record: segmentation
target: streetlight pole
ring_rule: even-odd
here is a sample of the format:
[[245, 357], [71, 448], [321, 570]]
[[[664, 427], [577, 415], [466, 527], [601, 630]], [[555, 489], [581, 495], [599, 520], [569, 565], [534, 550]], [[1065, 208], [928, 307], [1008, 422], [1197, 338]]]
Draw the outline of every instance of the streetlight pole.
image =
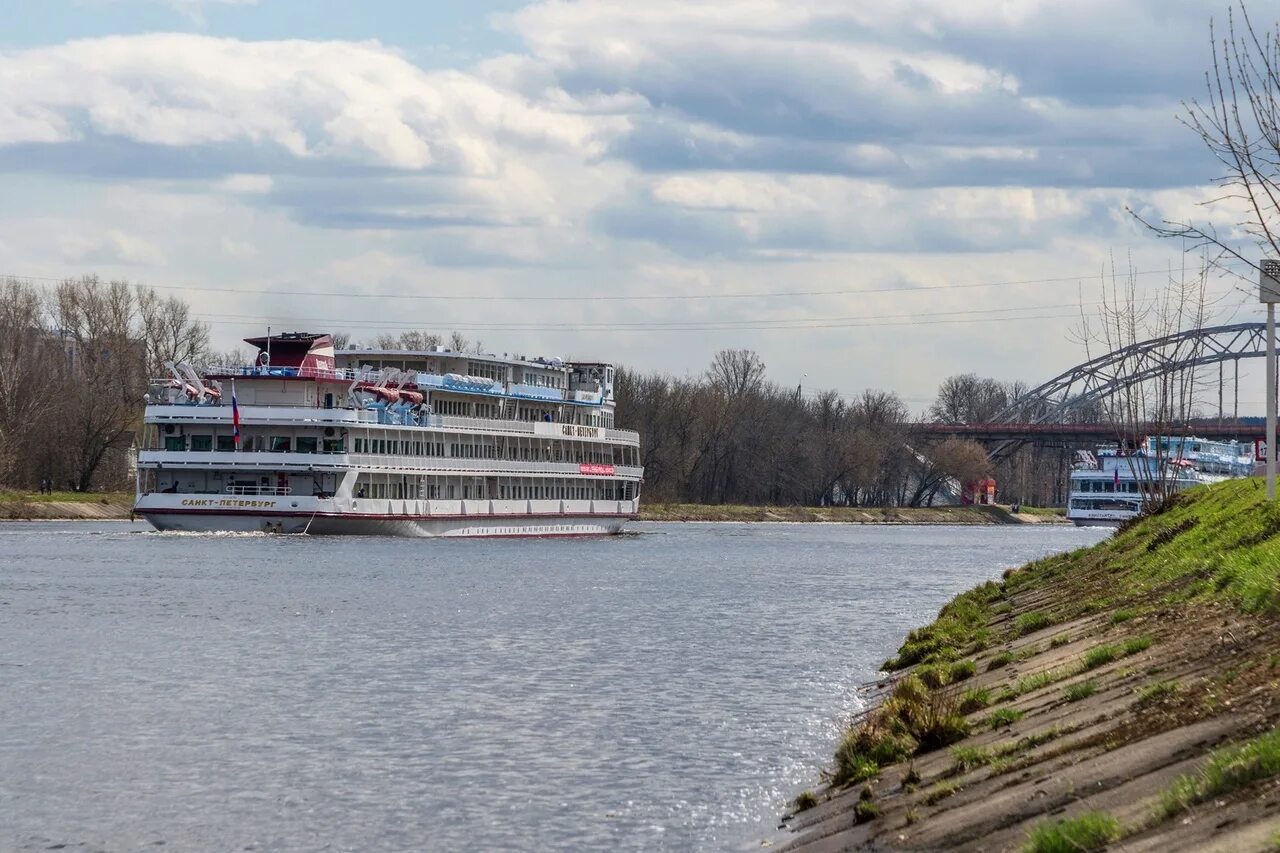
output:
[[1260, 301], [1266, 304], [1267, 311], [1266, 332], [1266, 429], [1267, 433], [1266, 488], [1268, 501], [1276, 498], [1276, 447], [1277, 421], [1276, 377], [1277, 371], [1275, 325], [1275, 304], [1280, 301], [1280, 260], [1262, 260], [1260, 264]]

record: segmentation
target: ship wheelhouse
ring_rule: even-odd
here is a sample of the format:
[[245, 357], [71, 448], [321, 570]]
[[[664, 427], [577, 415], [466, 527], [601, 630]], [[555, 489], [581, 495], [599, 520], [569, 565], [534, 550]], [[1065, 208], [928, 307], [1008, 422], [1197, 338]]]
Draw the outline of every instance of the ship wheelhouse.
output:
[[428, 351], [335, 350], [328, 335], [289, 334], [246, 340], [260, 350], [252, 365], [212, 370], [201, 376], [186, 364], [171, 367], [173, 376], [153, 386], [139, 461], [138, 510], [162, 529], [233, 529], [443, 535], [547, 535], [615, 532], [637, 512], [642, 476], [638, 434], [614, 428], [613, 367], [606, 364], [454, 352], [439, 346]]

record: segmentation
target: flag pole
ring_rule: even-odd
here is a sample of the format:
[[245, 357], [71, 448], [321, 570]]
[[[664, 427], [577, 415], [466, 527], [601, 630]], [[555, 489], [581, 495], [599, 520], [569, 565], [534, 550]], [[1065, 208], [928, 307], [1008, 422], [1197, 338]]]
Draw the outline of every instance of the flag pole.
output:
[[235, 389], [235, 380], [232, 376], [231, 383], [232, 423], [233, 429], [233, 452], [238, 452], [240, 445], [240, 422], [238, 406]]

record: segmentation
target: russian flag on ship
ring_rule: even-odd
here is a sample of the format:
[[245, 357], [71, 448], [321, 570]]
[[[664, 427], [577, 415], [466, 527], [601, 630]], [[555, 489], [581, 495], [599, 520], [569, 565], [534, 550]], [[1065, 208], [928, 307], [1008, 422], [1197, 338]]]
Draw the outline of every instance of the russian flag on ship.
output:
[[233, 381], [232, 386], [231, 404], [232, 408], [233, 436], [234, 447], [238, 450], [241, 438], [240, 421], [240, 415]]

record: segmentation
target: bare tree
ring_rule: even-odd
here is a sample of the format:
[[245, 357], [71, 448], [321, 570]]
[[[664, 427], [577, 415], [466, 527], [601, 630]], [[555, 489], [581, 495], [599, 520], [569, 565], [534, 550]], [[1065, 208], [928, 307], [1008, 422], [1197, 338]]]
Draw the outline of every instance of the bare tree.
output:
[[1250, 243], [1275, 257], [1280, 257], [1280, 243], [1276, 227], [1280, 215], [1280, 28], [1263, 32], [1255, 27], [1243, 2], [1239, 7], [1239, 25], [1234, 11], [1228, 10], [1227, 35], [1219, 42], [1213, 24], [1210, 28], [1210, 42], [1213, 52], [1212, 68], [1205, 74], [1206, 98], [1186, 101], [1181, 122], [1197, 134], [1223, 170], [1215, 180], [1222, 193], [1205, 203], [1209, 207], [1228, 206], [1237, 219], [1224, 235], [1212, 222], [1162, 220], [1157, 224], [1129, 211], [1160, 236], [1190, 239], [1196, 247], [1210, 247], [1218, 257], [1225, 255], [1253, 265], [1254, 261], [1243, 254], [1245, 244]]
[[1009, 395], [1004, 385], [996, 380], [985, 378], [970, 373], [948, 377], [940, 386], [937, 397], [930, 410], [931, 417], [937, 422], [953, 424], [980, 423], [988, 421], [1008, 405]]
[[[1197, 336], [1180, 337], [1178, 333], [1202, 327], [1213, 303], [1206, 294], [1210, 264], [1204, 263], [1197, 272], [1171, 274], [1166, 282], [1150, 293], [1141, 292], [1130, 260], [1128, 272], [1119, 273], [1113, 260], [1111, 274], [1102, 278], [1100, 307], [1094, 317], [1083, 310], [1076, 333], [1090, 359], [1097, 352], [1133, 352], [1115, 365], [1111, 379], [1117, 389], [1099, 401], [1103, 421], [1112, 425], [1119, 448], [1138, 448], [1149, 434], [1157, 439], [1149, 451], [1127, 454], [1128, 464], [1151, 509], [1160, 506], [1178, 486], [1174, 454], [1181, 453], [1181, 443], [1173, 440], [1189, 434], [1197, 397], [1205, 384], [1195, 365], [1205, 345]], [[1152, 350], [1137, 347], [1145, 341], [1170, 338], [1155, 359]], [[1169, 371], [1157, 368], [1159, 359], [1191, 364], [1187, 369]]]
[[146, 350], [146, 368], [151, 376], [161, 376], [165, 362], [195, 362], [205, 360], [210, 346], [208, 325], [193, 319], [188, 304], [174, 297], [161, 299], [152, 289], [139, 285], [136, 289], [137, 312], [140, 319], [140, 338]]
[[10, 482], [21, 475], [19, 461], [36, 456], [32, 443], [41, 436], [42, 415], [50, 406], [53, 399], [47, 388], [47, 379], [43, 376], [40, 367], [47, 348], [42, 304], [38, 291], [30, 284], [14, 279], [8, 279], [0, 283], [0, 482]]
[[89, 490], [95, 473], [110, 449], [126, 444], [140, 419], [141, 388], [145, 387], [145, 345], [135, 334], [136, 300], [128, 282], [114, 281], [105, 284], [93, 276], [62, 282], [52, 295], [50, 311], [63, 357], [53, 364], [60, 373], [60, 417], [54, 419], [53, 446], [65, 454], [73, 483], [78, 490]]
[[737, 350], [722, 350], [716, 353], [706, 375], [711, 385], [730, 397], [740, 397], [757, 391], [761, 388], [765, 372], [765, 365], [754, 351], [743, 349]]
[[937, 494], [948, 481], [961, 488], [978, 482], [990, 472], [990, 465], [986, 452], [979, 444], [968, 439], [950, 437], [929, 448], [927, 454], [923, 453], [917, 455], [919, 464], [914, 483], [914, 490], [908, 503], [913, 506], [932, 505]]

